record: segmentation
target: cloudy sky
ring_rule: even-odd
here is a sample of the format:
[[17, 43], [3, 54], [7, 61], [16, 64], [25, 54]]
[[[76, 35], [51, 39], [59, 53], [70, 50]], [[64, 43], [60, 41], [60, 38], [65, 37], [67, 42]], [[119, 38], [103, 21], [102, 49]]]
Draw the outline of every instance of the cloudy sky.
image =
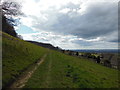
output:
[[55, 46], [58, 46], [64, 49], [114, 49], [118, 47], [118, 0], [23, 0], [21, 6], [22, 4], [22, 11], [25, 15], [23, 18], [22, 16], [20, 21], [21, 23], [16, 29], [19, 34], [22, 35], [24, 40], [29, 40], [41, 42], [46, 43], [50, 43]]

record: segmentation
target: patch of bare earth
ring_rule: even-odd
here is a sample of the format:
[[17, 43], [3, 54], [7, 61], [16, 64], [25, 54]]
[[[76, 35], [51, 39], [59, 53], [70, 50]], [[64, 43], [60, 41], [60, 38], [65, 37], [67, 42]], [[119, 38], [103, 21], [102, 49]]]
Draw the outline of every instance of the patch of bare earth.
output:
[[35, 71], [38, 67], [45, 59], [45, 58], [47, 55], [46, 53], [37, 63], [26, 70], [23, 75], [21, 75], [12, 85], [11, 84], [9, 88], [20, 88], [24, 87], [26, 83]]

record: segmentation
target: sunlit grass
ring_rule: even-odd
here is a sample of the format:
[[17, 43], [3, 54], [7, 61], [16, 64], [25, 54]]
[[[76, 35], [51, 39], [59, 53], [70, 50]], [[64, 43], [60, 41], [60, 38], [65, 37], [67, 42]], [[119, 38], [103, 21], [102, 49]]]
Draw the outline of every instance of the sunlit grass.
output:
[[41, 47], [24, 41], [13, 37], [7, 34], [3, 33], [3, 43], [2, 41], [3, 49], [3, 59], [2, 63], [3, 69], [3, 87], [5, 86], [13, 80], [15, 80], [17, 77], [18, 76], [23, 73], [24, 70], [32, 64], [34, 63], [41, 58], [44, 54], [48, 53], [48, 54], [44, 61], [38, 68], [26, 84], [25, 88], [117, 88], [119, 84], [118, 77], [118, 70], [112, 69], [95, 63], [86, 59], [74, 57], [72, 56], [66, 55], [60, 52], [49, 50]]
[[5, 33], [3, 33], [3, 40], [2, 44], [3, 48], [2, 53], [3, 53], [2, 58], [2, 65], [3, 73], [2, 71], [3, 78], [2, 76], [3, 80], [2, 79], [3, 83], [3, 87], [7, 84], [8, 84], [12, 81], [16, 79], [16, 77], [20, 75], [22, 72], [23, 74], [24, 69], [26, 69], [29, 65], [33, 64], [33, 63], [41, 58], [47, 51], [47, 49], [43, 48], [38, 46], [24, 41], [13, 37]]
[[40, 66], [27, 83], [25, 87], [26, 88], [117, 88], [118, 86], [118, 71], [113, 69], [102, 66], [91, 61], [89, 61], [85, 59], [81, 59], [74, 57], [62, 54], [62, 53], [54, 51], [51, 51], [50, 53], [45, 60], [45, 62]]

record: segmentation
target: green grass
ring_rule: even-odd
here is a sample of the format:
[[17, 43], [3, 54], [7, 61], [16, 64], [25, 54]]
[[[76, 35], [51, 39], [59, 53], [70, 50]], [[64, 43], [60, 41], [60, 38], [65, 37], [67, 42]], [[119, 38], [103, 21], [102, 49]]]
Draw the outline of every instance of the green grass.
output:
[[54, 51], [51, 51], [45, 60], [44, 63], [40, 65], [38, 69], [37, 69], [33, 75], [29, 80], [24, 88], [117, 88], [119, 83], [118, 78], [118, 71], [113, 69], [108, 68], [95, 63], [91, 61], [89, 61], [85, 59], [81, 59], [74, 57], [62, 54], [62, 53]]
[[24, 70], [41, 58], [44, 54], [48, 53], [47, 58], [46, 56], [45, 60], [38, 68], [26, 84], [24, 88], [117, 88], [120, 83], [118, 80], [118, 71], [120, 74], [120, 71], [102, 66], [86, 59], [69, 56], [59, 52], [50, 50], [46, 49], [24, 41], [13, 37], [7, 34], [3, 33], [3, 43], [2, 41], [3, 49], [3, 58], [2, 64], [3, 74], [3, 81], [3, 87], [4, 87], [13, 80], [15, 80], [17, 77], [18, 76], [23, 73]]
[[36, 61], [40, 59], [46, 52], [47, 54], [47, 49], [43, 48], [38, 46], [24, 41], [13, 37], [5, 33], [3, 33], [2, 38], [3, 39], [2, 44], [3, 47], [1, 48], [3, 49], [2, 52], [3, 53], [2, 58], [2, 67], [3, 73], [2, 71], [3, 78], [2, 76], [3, 80], [2, 79], [3, 83], [2, 86], [3, 84], [3, 88], [4, 87], [12, 81], [16, 79], [18, 75], [19, 76], [22, 72], [23, 74], [23, 72], [28, 66], [32, 64]]

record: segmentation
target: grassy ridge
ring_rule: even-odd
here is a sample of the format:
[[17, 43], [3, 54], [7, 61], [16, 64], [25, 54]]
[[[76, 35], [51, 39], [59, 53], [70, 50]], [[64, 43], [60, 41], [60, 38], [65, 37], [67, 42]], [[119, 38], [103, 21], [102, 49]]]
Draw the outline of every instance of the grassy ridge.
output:
[[74, 88], [109, 88], [117, 88], [119, 83], [118, 78], [118, 71], [113, 69], [108, 68], [95, 63], [91, 61], [89, 61], [85, 59], [81, 59], [74, 57], [62, 54], [62, 53], [54, 51], [51, 51], [50, 53], [45, 60], [44, 63], [42, 63], [33, 75], [29, 80], [26, 85], [25, 88], [67, 88], [65, 87]]
[[[95, 63], [86, 59], [80, 58], [82, 59], [75, 57], [66, 55], [62, 53], [55, 51], [49, 50], [49, 53], [45, 60], [38, 68], [32, 76], [28, 81], [25, 87], [26, 88], [67, 88], [65, 87], [74, 88], [113, 88], [111, 87], [116, 88], [120, 84], [118, 80], [118, 71], [113, 69], [108, 68]], [[35, 62], [39, 59], [46, 53], [48, 53], [48, 49], [43, 48], [16, 38], [13, 37], [7, 34], [3, 33], [3, 43], [2, 41], [3, 49], [3, 59], [2, 63], [3, 75], [3, 87], [11, 81], [16, 79], [17, 77], [18, 76], [23, 73], [23, 70], [27, 68], [27, 67]]]
[[28, 66], [32, 64], [43, 56], [47, 51], [47, 49], [43, 48], [38, 46], [24, 41], [13, 37], [5, 33], [3, 33], [3, 38], [2, 38], [3, 40], [2, 45], [3, 46], [2, 50], [3, 48], [2, 53], [3, 53], [2, 58], [2, 65], [3, 73], [2, 71], [3, 77], [2, 76], [3, 80], [3, 87], [5, 87], [5, 85], [12, 81], [16, 79], [16, 77], [20, 75], [20, 74], [24, 72], [22, 71], [28, 67]]

